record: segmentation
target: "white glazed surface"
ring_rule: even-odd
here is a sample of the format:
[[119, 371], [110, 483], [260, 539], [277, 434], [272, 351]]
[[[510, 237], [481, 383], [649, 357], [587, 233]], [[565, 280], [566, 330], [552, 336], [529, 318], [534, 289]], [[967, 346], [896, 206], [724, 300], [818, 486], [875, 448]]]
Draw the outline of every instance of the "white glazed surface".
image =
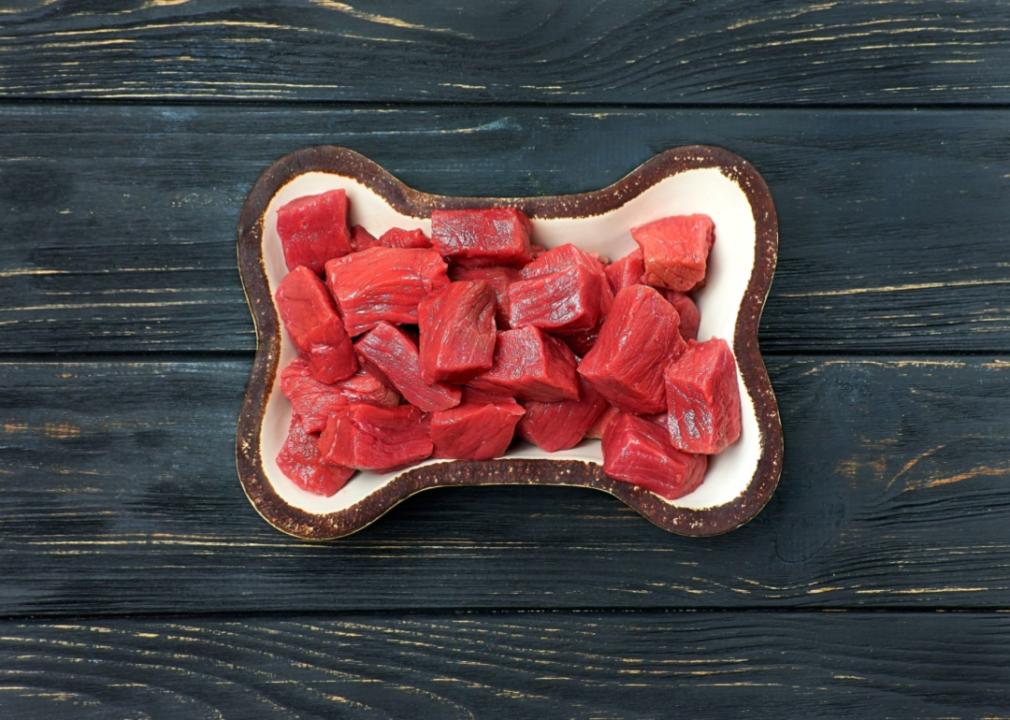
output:
[[[669, 215], [703, 213], [712, 217], [716, 227], [716, 241], [709, 262], [708, 282], [696, 299], [702, 315], [699, 338], [720, 337], [733, 344], [735, 322], [754, 264], [756, 228], [750, 204], [739, 185], [715, 168], [688, 170], [666, 178], [620, 207], [598, 216], [533, 220], [533, 238], [549, 248], [569, 243], [616, 260], [635, 247], [629, 228]], [[351, 224], [361, 224], [376, 237], [390, 227], [419, 228], [430, 234], [430, 220], [402, 215], [391, 208], [384, 199], [356, 180], [335, 174], [314, 172], [301, 175], [280, 189], [267, 208], [263, 225], [263, 258], [271, 295], [287, 271], [276, 227], [277, 209], [295, 198], [339, 188], [346, 190], [351, 206]], [[275, 459], [284, 441], [291, 416], [291, 406], [279, 389], [279, 371], [269, 394], [261, 431], [261, 454], [265, 474], [278, 495], [290, 505], [317, 515], [344, 510], [381, 488], [405, 470], [389, 473], [358, 472], [334, 497], [322, 497], [302, 491], [278, 469]], [[742, 436], [738, 442], [711, 460], [704, 483], [691, 494], [668, 503], [674, 506], [697, 510], [727, 504], [743, 493], [756, 470], [761, 451], [761, 438], [753, 403], [737, 371], [742, 403]], [[600, 442], [593, 439], [565, 452], [547, 453], [525, 442], [514, 445], [506, 457], [530, 459], [572, 459], [602, 464]], [[279, 368], [283, 368], [297, 354], [284, 331]], [[420, 466], [451, 461], [431, 460]]]

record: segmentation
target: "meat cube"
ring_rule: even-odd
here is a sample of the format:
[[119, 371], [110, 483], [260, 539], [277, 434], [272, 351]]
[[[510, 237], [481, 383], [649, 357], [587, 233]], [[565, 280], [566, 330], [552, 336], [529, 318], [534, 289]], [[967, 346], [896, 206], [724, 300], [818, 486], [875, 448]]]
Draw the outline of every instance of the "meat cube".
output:
[[302, 420], [297, 414], [293, 414], [286, 440], [276, 458], [279, 469], [301, 489], [316, 495], [331, 496], [344, 486], [353, 473], [353, 469], [324, 462], [317, 445], [318, 437], [304, 431]]
[[490, 404], [464, 404], [451, 409], [434, 413], [431, 419], [431, 437], [436, 457], [472, 460], [485, 460], [504, 455], [514, 436], [516, 425], [525, 412], [521, 406], [511, 399], [505, 402]]
[[530, 279], [565, 271], [573, 267], [581, 266], [592, 272], [604, 273], [605, 265], [599, 258], [568, 243], [543, 252], [522, 268], [520, 272], [522, 279]]
[[525, 327], [498, 333], [492, 368], [470, 381], [469, 385], [478, 391], [491, 392], [503, 390], [518, 398], [547, 402], [575, 399], [579, 398], [575, 359], [570, 349], [561, 341], [548, 335], [533, 327]]
[[607, 427], [613, 419], [621, 414], [620, 410], [610, 404], [586, 433], [586, 438], [601, 439]]
[[409, 404], [388, 408], [362, 404], [347, 406], [330, 416], [319, 440], [319, 447], [326, 462], [359, 469], [386, 472], [425, 459], [431, 455], [433, 447], [431, 442], [428, 416]]
[[496, 386], [488, 385], [481, 388], [476, 388], [468, 386], [462, 386], [462, 400], [461, 404], [486, 404], [507, 403], [516, 402], [510, 390]]
[[448, 283], [447, 265], [434, 250], [373, 247], [326, 263], [327, 284], [341, 311], [348, 334], [353, 337], [372, 329], [379, 322], [384, 320], [392, 324], [417, 323], [417, 305], [424, 296]]
[[281, 241], [287, 268], [291, 270], [303, 265], [318, 274], [322, 274], [326, 261], [345, 255], [352, 250], [347, 222], [348, 201], [344, 190], [333, 190], [321, 194], [301, 197], [282, 206], [277, 213], [277, 231]]
[[605, 270], [611, 289], [615, 294], [625, 287], [636, 284], [641, 284], [645, 272], [643, 254], [641, 248], [636, 248], [635, 250], [607, 266]]
[[291, 403], [294, 411], [301, 419], [307, 433], [318, 433], [324, 428], [328, 415], [349, 404], [364, 403], [382, 406], [395, 406], [399, 404], [399, 395], [369, 368], [363, 368], [349, 378], [332, 385], [319, 382], [312, 377], [308, 362], [301, 358], [296, 358], [281, 372], [280, 381], [281, 390]]
[[599, 335], [600, 325], [588, 330], [580, 331], [576, 333], [561, 335], [560, 337], [572, 350], [579, 358], [584, 357], [592, 348], [598, 339]]
[[426, 382], [463, 382], [491, 368], [496, 340], [495, 321], [495, 297], [491, 286], [483, 281], [460, 281], [451, 283], [423, 299], [418, 308], [419, 342], [422, 374]]
[[683, 216], [670, 216], [632, 229], [630, 233], [643, 251], [645, 273], [642, 280], [648, 284], [683, 292], [689, 291], [703, 283], [707, 270], [707, 260], [715, 238], [713, 221], [709, 216], [701, 214]]
[[380, 244], [378, 240], [362, 226], [356, 225], [351, 228], [350, 243], [353, 251], [361, 251]]
[[531, 326], [554, 332], [568, 334], [594, 329], [602, 315], [602, 273], [596, 274], [579, 265], [567, 270], [513, 283], [508, 290], [511, 328]]
[[619, 290], [610, 313], [603, 322], [597, 342], [582, 360], [578, 370], [610, 403], [626, 411], [641, 414], [661, 412], [665, 409], [663, 370], [669, 362], [679, 356], [686, 346], [678, 331], [679, 319], [676, 311], [655, 289], [642, 285], [635, 285]]
[[646, 419], [627, 414], [620, 414], [610, 422], [603, 434], [602, 447], [605, 473], [611, 478], [640, 486], [668, 499], [676, 499], [693, 491], [702, 483], [707, 467], [707, 456], [682, 452], [671, 445], [668, 434], [660, 427]]
[[408, 230], [395, 227], [388, 230], [379, 238], [378, 243], [383, 246], [391, 248], [432, 248], [431, 242], [421, 229]]
[[725, 340], [715, 338], [701, 343], [692, 342], [681, 356], [667, 367], [665, 374], [669, 433], [672, 444], [679, 449], [693, 453], [717, 454], [736, 441], [741, 433], [741, 404], [734, 357]]
[[323, 383], [333, 383], [351, 376], [358, 368], [350, 339], [325, 287], [317, 275], [307, 267], [303, 265], [297, 267], [286, 275], [279, 284], [276, 293], [277, 307], [293, 344], [307, 356], [313, 377]]
[[555, 402], [525, 402], [526, 413], [519, 422], [519, 434], [545, 451], [552, 452], [573, 447], [582, 441], [588, 431], [608, 407], [607, 401], [586, 382], [580, 379], [580, 399]]
[[679, 330], [682, 337], [686, 340], [697, 340], [701, 318], [701, 314], [694, 300], [687, 294], [674, 291], [666, 290], [663, 295], [677, 311], [680, 319]]
[[425, 412], [448, 409], [460, 404], [461, 392], [458, 388], [440, 383], [428, 384], [422, 377], [418, 349], [412, 339], [395, 327], [385, 322], [380, 322], [375, 328], [358, 340], [356, 347], [358, 354], [400, 392], [408, 402]]
[[431, 214], [433, 246], [446, 258], [471, 261], [476, 264], [521, 266], [531, 259], [530, 235], [531, 225], [529, 219], [519, 210], [512, 208], [488, 208], [483, 209], [449, 210], [434, 210]]
[[512, 327], [531, 325], [560, 334], [575, 334], [589, 331], [596, 327], [602, 315], [609, 311], [613, 299], [602, 261], [568, 243], [544, 253], [520, 270], [522, 279], [509, 287], [510, 321]]
[[449, 271], [450, 278], [454, 281], [471, 281], [482, 280], [487, 282], [495, 293], [496, 305], [496, 311], [495, 315], [497, 327], [503, 329], [509, 329], [508, 286], [520, 278], [519, 270], [513, 267], [503, 266], [469, 267], [454, 264]]

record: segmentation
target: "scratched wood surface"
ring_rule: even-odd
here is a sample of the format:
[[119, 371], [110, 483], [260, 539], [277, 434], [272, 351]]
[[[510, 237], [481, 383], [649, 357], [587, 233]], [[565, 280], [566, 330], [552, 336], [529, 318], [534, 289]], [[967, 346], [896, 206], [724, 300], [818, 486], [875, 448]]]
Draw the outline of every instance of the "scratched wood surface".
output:
[[[0, 9], [0, 718], [589, 717], [1010, 717], [1010, 243], [1010, 10], [1004, 2], [921, 0], [709, 2], [507, 0], [503, 2], [132, 0], [117, 3], [23, 0]], [[232, 439], [255, 340], [235, 268], [234, 228], [242, 198], [265, 165], [294, 148], [344, 143], [374, 158], [412, 185], [432, 192], [507, 195], [577, 192], [606, 185], [665, 147], [688, 143], [720, 144], [749, 158], [770, 182], [783, 230], [779, 267], [760, 332], [787, 433], [785, 468], [779, 492], [757, 520], [731, 535], [699, 541], [670, 537], [606, 495], [574, 488], [483, 488], [423, 493], [363, 532], [333, 545], [305, 545], [273, 531], [250, 508], [235, 477]]]
[[233, 436], [249, 361], [9, 362], [0, 365], [0, 406], [12, 408], [3, 429], [0, 474], [20, 481], [0, 496], [0, 615], [89, 613], [336, 610], [493, 607], [973, 607], [1006, 606], [1010, 581], [1010, 437], [1009, 362], [1003, 360], [773, 357], [768, 360], [782, 411], [788, 447], [781, 488], [761, 516], [740, 531], [702, 542], [671, 536], [648, 524], [609, 495], [576, 488], [455, 489], [419, 494], [361, 533], [333, 545], [307, 545], [272, 531], [246, 504], [232, 466]]
[[[686, 715], [721, 720], [747, 708], [756, 717], [1003, 717], [1010, 702], [1010, 614], [785, 614], [720, 612], [683, 614], [528, 613], [384, 616], [360, 615], [274, 619], [70, 620], [57, 623], [0, 623], [0, 700], [16, 718], [72, 716], [81, 720], [144, 716], [210, 720], [224, 717], [505, 718], [654, 718]], [[873, 637], [872, 652], [862, 643]]]
[[301, 1], [242, 3], [231, 0], [133, 0], [111, 4], [24, 0], [0, 14], [0, 92], [12, 97], [142, 99], [186, 98], [295, 100], [586, 103], [977, 103], [1010, 100], [1006, 69], [1010, 61], [1010, 13], [1003, 2], [939, 0], [874, 0], [870, 2], [778, 2], [714, 0], [692, 3], [632, 0], [574, 3], [546, 0], [457, 3]]
[[585, 191], [611, 183], [662, 149], [690, 142], [724, 145], [752, 160], [773, 188], [783, 232], [779, 265], [760, 333], [765, 352], [993, 352], [1010, 350], [1010, 272], [1006, 230], [1010, 222], [1010, 124], [1004, 111], [957, 113], [946, 111], [578, 111], [528, 108], [320, 109], [19, 105], [0, 109], [0, 206], [6, 211], [4, 251], [0, 257], [0, 353], [79, 352], [252, 351], [253, 327], [237, 277], [232, 236], [243, 196], [265, 166], [284, 153], [311, 144], [346, 144], [374, 158], [409, 183], [432, 192], [516, 195]]

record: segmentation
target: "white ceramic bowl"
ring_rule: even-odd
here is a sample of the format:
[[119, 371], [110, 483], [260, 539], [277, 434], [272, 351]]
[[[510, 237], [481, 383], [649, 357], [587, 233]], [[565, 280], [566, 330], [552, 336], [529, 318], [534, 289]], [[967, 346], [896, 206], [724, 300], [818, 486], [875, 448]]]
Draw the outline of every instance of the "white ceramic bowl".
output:
[[[664, 151], [607, 189], [577, 195], [524, 198], [467, 198], [430, 195], [410, 189], [369, 160], [348, 149], [324, 146], [301, 150], [281, 158], [263, 173], [243, 206], [239, 229], [239, 267], [257, 329], [258, 349], [239, 425], [237, 452], [239, 474], [248, 497], [264, 518], [278, 529], [305, 539], [333, 539], [363, 528], [401, 500], [424, 489], [446, 485], [545, 484], [588, 486], [612, 493], [659, 526], [683, 535], [713, 535], [738, 527], [759, 512], [774, 491], [782, 464], [782, 433], [774, 397], [757, 344], [758, 321], [776, 264], [777, 224], [771, 197], [760, 175], [743, 159], [718, 148], [691, 146]], [[478, 462], [431, 460], [391, 473], [359, 472], [331, 498], [299, 490], [277, 467], [275, 460], [288, 428], [292, 408], [279, 389], [278, 370], [297, 355], [278, 320], [272, 297], [286, 269], [276, 226], [277, 209], [294, 198], [339, 188], [346, 191], [351, 205], [351, 224], [361, 224], [376, 237], [389, 227], [420, 228], [430, 235], [430, 209], [442, 207], [518, 206], [531, 217], [535, 241], [551, 248], [568, 242], [616, 260], [635, 247], [629, 228], [671, 214], [708, 213], [717, 230], [705, 288], [696, 296], [702, 318], [698, 339], [720, 337], [729, 341], [737, 358], [743, 417], [741, 440], [711, 460], [703, 485], [690, 494], [672, 501], [602, 475], [600, 441], [585, 441], [574, 449], [549, 454], [527, 443], [516, 443], [501, 460]]]

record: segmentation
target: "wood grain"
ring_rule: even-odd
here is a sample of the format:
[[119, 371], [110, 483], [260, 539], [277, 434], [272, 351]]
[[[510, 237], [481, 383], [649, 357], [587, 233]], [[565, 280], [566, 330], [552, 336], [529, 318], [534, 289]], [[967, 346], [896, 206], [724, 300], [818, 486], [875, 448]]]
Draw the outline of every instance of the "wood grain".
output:
[[586, 5], [547, 0], [437, 4], [399, 0], [384, 3], [301, 0], [250, 5], [232, 0], [123, 2], [110, 7], [28, 0], [0, 14], [0, 94], [25, 98], [190, 99], [588, 103], [950, 103], [1006, 102], [1010, 99], [1008, 15], [999, 3], [972, 1], [775, 2], [716, 0], [700, 3], [664, 3], [653, 0], [607, 0]]
[[749, 707], [762, 717], [878, 717], [901, 718], [1006, 717], [1010, 696], [1010, 614], [772, 614], [766, 613], [620, 614], [554, 613], [308, 617], [236, 620], [103, 620], [0, 624], [0, 709], [16, 718], [184, 717], [194, 719], [338, 717], [345, 718], [462, 718], [503, 717], [654, 718], [685, 714], [700, 718], [728, 718]]
[[1010, 125], [1005, 112], [777, 111], [580, 111], [520, 108], [298, 110], [250, 108], [19, 105], [0, 107], [0, 208], [4, 209], [5, 245], [0, 261], [0, 353], [95, 352], [246, 351], [253, 348], [252, 325], [235, 269], [234, 228], [243, 198], [262, 168], [284, 153], [309, 144], [346, 144], [372, 157], [415, 187], [450, 194], [544, 194], [595, 189], [613, 181], [663, 148], [694, 142], [726, 146], [752, 160], [770, 183], [778, 207], [781, 227], [780, 262], [761, 330], [762, 347], [769, 352], [1001, 352], [1010, 349], [1010, 273], [1005, 232], [1010, 222]]
[[241, 492], [233, 461], [235, 423], [248, 368], [248, 362], [1, 363], [0, 509], [0, 615], [468, 607], [1006, 607], [1010, 586], [1010, 464], [1010, 400], [1006, 395], [1010, 362], [936, 358], [773, 358], [770, 364], [787, 438], [785, 469], [779, 491], [761, 516], [740, 531], [708, 540], [678, 538], [655, 528], [610, 496], [573, 488], [473, 488], [423, 492], [357, 535], [327, 546], [300, 543], [274, 531], [256, 515]]

